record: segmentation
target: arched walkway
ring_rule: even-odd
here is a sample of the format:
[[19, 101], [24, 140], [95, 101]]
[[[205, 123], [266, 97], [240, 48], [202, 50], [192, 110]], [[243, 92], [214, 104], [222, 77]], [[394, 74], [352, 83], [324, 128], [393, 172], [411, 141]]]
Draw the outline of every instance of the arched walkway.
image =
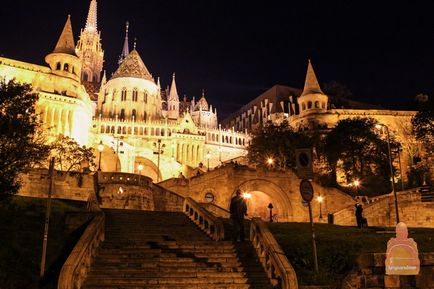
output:
[[[146, 176], [152, 178], [153, 182], [157, 182], [158, 177], [158, 173], [160, 175], [160, 179], [162, 178], [161, 173], [158, 169], [157, 165], [153, 162], [147, 158], [140, 156], [136, 156], [134, 166], [134, 173]], [[139, 165], [142, 165], [143, 167], [141, 171], [139, 171]]]

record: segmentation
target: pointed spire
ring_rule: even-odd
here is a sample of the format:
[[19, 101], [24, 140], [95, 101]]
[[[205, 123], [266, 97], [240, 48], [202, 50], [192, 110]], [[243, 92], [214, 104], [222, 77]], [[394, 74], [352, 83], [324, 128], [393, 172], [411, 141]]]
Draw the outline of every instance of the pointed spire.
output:
[[55, 48], [53, 52], [56, 53], [63, 53], [75, 55], [75, 47], [70, 16], [69, 14], [68, 17], [62, 32], [59, 38]]
[[301, 95], [302, 96], [310, 94], [324, 94], [321, 89], [320, 87], [317, 79], [310, 59], [309, 59], [307, 72], [303, 91]]
[[118, 62], [118, 64], [121, 64], [126, 57], [129, 53], [128, 35], [129, 27], [129, 23], [127, 20], [126, 25], [126, 31], [124, 43], [122, 51], [120, 58]]
[[157, 84], [158, 90], [161, 90], [160, 77], [157, 77]]
[[85, 28], [84, 30], [87, 32], [96, 32], [97, 30], [97, 4], [96, 0], [91, 0], [91, 1], [87, 18]]
[[170, 89], [169, 98], [171, 100], [179, 100], [177, 90], [175, 79], [175, 73], [173, 73], [172, 81]]
[[106, 72], [106, 70], [103, 71], [103, 76], [101, 82], [101, 86], [105, 85], [107, 81]]
[[205, 89], [202, 89], [202, 98], [205, 98]]

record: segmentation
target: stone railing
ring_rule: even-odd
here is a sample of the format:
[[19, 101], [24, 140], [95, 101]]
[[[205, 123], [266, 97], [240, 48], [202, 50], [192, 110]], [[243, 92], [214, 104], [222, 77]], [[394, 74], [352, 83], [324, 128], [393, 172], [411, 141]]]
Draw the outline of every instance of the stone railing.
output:
[[258, 218], [252, 218], [250, 230], [250, 239], [256, 251], [261, 263], [273, 285], [275, 288], [290, 289], [297, 289], [298, 285], [296, 273], [286, 257], [283, 251], [268, 228], [265, 222]]
[[85, 278], [88, 272], [92, 261], [99, 245], [104, 239], [105, 233], [104, 229], [105, 221], [105, 217], [102, 212], [95, 216], [73, 249], [71, 253], [62, 267], [60, 274], [57, 289], [80, 289]]
[[213, 203], [200, 203], [201, 206], [211, 213], [218, 217], [229, 218], [230, 218], [230, 212], [227, 210]]
[[203, 230], [215, 241], [224, 240], [224, 229], [223, 222], [205, 209], [199, 204], [190, 198], [186, 198], [184, 202], [184, 213]]

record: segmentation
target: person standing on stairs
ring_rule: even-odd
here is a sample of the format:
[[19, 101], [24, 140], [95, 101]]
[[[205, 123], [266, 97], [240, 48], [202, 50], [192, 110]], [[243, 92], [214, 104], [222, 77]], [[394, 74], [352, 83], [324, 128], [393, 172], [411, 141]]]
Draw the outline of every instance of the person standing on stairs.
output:
[[247, 207], [245, 199], [241, 196], [241, 192], [239, 188], [236, 191], [236, 195], [231, 199], [230, 208], [230, 217], [233, 223], [234, 229], [234, 234], [233, 238], [236, 243], [239, 239], [239, 242], [243, 242], [245, 238], [244, 229], [244, 216], [247, 216]]

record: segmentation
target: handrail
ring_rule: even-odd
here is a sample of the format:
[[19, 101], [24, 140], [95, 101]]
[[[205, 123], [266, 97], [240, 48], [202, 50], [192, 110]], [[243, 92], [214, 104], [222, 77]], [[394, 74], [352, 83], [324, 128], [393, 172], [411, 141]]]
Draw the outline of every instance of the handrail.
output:
[[217, 217], [229, 218], [230, 217], [230, 213], [229, 210], [227, 210], [213, 203], [202, 203], [198, 203], [209, 212], [216, 216]]
[[93, 258], [99, 245], [104, 239], [105, 234], [104, 230], [105, 220], [105, 216], [102, 212], [95, 216], [73, 249], [71, 253], [62, 267], [59, 278], [57, 289], [80, 289], [85, 278], [88, 272]]
[[283, 251], [268, 228], [264, 221], [259, 218], [252, 218], [250, 229], [250, 239], [256, 251], [261, 263], [265, 270], [274, 287], [285, 289], [298, 289], [297, 277], [295, 271], [285, 255]]
[[191, 198], [187, 197], [184, 202], [184, 213], [203, 230], [215, 241], [224, 240], [224, 231], [223, 222], [205, 209], [195, 201]]

